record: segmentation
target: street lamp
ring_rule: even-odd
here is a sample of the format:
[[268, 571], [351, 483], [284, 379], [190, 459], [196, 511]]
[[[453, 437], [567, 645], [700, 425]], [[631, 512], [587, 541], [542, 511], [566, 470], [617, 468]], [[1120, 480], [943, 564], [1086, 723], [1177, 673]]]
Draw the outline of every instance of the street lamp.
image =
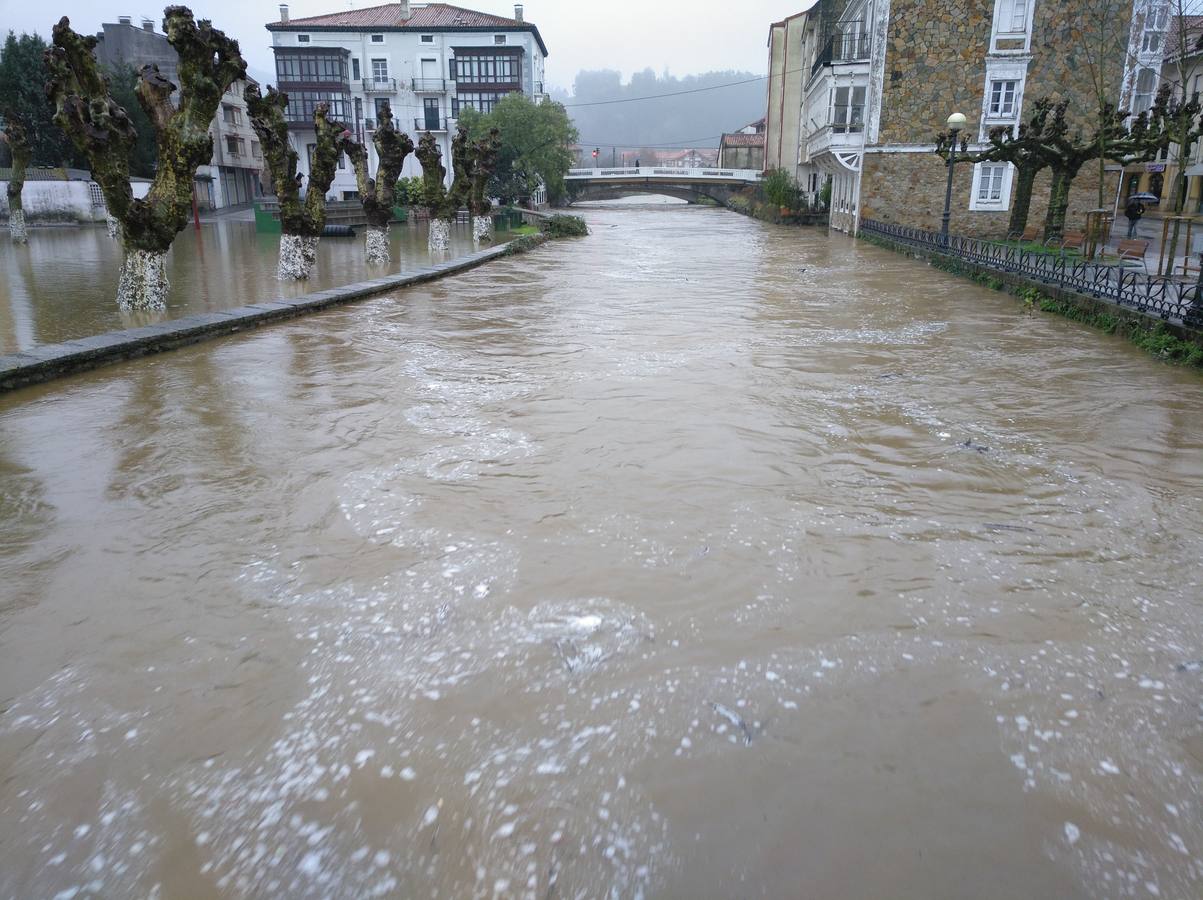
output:
[[[966, 117], [959, 112], [955, 112], [948, 117], [946, 122], [950, 136], [947, 164], [948, 172], [945, 202], [942, 220], [941, 233], [941, 244], [946, 247], [949, 242], [949, 232], [954, 168], [956, 157], [958, 137], [968, 123]], [[962, 139], [962, 148], [967, 149], [967, 143]]]

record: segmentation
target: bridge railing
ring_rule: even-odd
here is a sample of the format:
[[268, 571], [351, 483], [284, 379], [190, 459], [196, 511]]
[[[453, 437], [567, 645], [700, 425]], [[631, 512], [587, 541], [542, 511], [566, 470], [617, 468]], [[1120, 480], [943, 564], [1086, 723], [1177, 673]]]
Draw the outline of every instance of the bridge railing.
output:
[[727, 180], [757, 181], [763, 177], [762, 170], [732, 169], [712, 167], [700, 167], [696, 168], [651, 166], [645, 167], [585, 168], [574, 168], [569, 170], [567, 178], [581, 180], [586, 179], [629, 178], [633, 177], [678, 178], [682, 180], [716, 179]]

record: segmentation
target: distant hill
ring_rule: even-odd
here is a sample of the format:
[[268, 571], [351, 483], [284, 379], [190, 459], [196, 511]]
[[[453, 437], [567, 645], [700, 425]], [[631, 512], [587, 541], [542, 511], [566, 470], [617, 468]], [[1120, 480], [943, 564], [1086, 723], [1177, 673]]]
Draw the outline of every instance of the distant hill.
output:
[[[624, 85], [619, 72], [610, 70], [581, 71], [577, 76], [571, 94], [553, 88], [552, 97], [566, 106], [580, 133], [582, 146], [615, 145], [634, 148], [670, 144], [683, 147], [717, 147], [719, 134], [733, 131], [765, 115], [767, 81], [753, 73], [734, 71], [710, 72], [678, 78], [667, 73], [659, 76], [649, 68], [633, 75]], [[644, 97], [711, 87], [741, 81], [749, 83], [660, 99], [587, 106], [579, 104]]]

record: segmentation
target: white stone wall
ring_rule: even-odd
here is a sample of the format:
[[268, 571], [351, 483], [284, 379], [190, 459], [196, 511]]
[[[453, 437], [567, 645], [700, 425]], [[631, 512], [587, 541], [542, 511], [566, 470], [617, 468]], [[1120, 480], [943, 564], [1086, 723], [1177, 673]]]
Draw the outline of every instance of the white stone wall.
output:
[[[107, 208], [93, 206], [90, 182], [80, 181], [26, 181], [22, 193], [22, 204], [28, 224], [78, 223], [105, 222]], [[0, 219], [7, 220], [9, 212], [6, 193], [7, 181], [0, 181]], [[132, 185], [135, 198], [145, 197], [150, 187], [149, 182], [136, 182]]]

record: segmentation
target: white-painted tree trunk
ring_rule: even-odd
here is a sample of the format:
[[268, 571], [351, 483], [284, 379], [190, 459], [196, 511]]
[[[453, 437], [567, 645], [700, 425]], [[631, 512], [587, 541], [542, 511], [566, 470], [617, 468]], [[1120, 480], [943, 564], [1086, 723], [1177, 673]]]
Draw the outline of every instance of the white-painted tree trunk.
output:
[[9, 227], [11, 239], [15, 243], [27, 243], [28, 238], [24, 211], [20, 209], [12, 209], [9, 215]]
[[111, 215], [106, 215], [106, 226], [109, 237], [115, 239], [119, 238], [120, 228], [118, 219]]
[[389, 226], [376, 226], [368, 225], [366, 233], [365, 248], [366, 260], [369, 265], [389, 265], [391, 259], [389, 241]]
[[117, 297], [118, 304], [122, 309], [137, 310], [157, 310], [165, 308], [169, 284], [165, 269], [166, 253], [160, 253], [126, 248], [124, 256], [118, 286]]
[[474, 217], [472, 222], [474, 242], [492, 241], [494, 236], [493, 227], [493, 218], [489, 215]]
[[444, 219], [432, 217], [429, 222], [428, 241], [428, 249], [433, 252], [448, 251], [450, 242], [450, 222]]
[[278, 269], [278, 279], [283, 281], [294, 280], [307, 280], [311, 275], [316, 259], [316, 254], [319, 238], [298, 235], [282, 234], [280, 241]]

